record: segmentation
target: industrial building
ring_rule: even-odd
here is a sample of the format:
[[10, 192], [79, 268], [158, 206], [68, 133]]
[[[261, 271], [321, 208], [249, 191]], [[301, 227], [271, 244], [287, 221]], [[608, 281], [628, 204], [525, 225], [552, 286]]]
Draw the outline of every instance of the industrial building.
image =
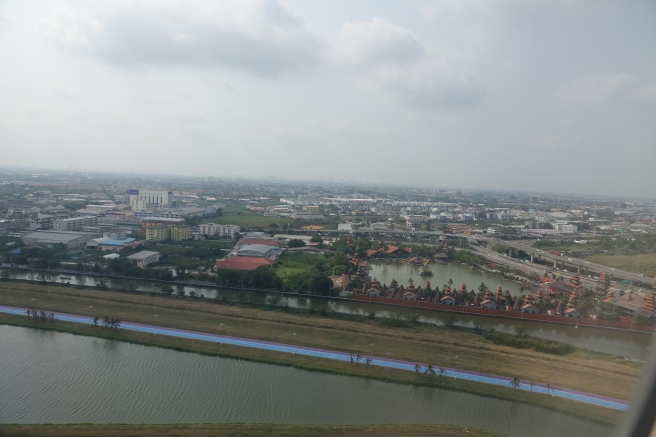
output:
[[127, 257], [131, 264], [138, 267], [144, 267], [152, 263], [158, 262], [160, 258], [161, 254], [159, 252], [151, 251], [141, 251]]
[[69, 248], [80, 247], [84, 247], [89, 239], [101, 237], [102, 235], [94, 234], [83, 232], [44, 230], [39, 230], [25, 235], [21, 238], [25, 244], [37, 245], [60, 244], [64, 244]]

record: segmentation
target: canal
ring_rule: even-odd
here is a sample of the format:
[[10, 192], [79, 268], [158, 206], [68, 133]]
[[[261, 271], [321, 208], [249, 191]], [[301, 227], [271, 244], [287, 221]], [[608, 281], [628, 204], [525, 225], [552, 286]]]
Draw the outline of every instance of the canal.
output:
[[[443, 326], [448, 319], [455, 318], [457, 325], [473, 328], [476, 321], [485, 327], [508, 333], [514, 333], [516, 327], [523, 327], [528, 335], [540, 338], [559, 341], [594, 351], [627, 357], [631, 359], [646, 360], [652, 347], [652, 336], [641, 332], [631, 332], [537, 322], [505, 319], [439, 312], [423, 309], [391, 306], [369, 303], [312, 297], [298, 297], [291, 295], [284, 298], [284, 303], [293, 308], [333, 311], [347, 314], [368, 315], [373, 314], [374, 317], [408, 317], [413, 314], [419, 314], [419, 321]], [[432, 277], [427, 277], [433, 286], [441, 286], [450, 279], [458, 289], [463, 282], [467, 284], [468, 288], [477, 288], [482, 281], [493, 290], [499, 285], [513, 294], [519, 293], [520, 284], [477, 270], [471, 269], [456, 263], [440, 264], [431, 262], [430, 266], [434, 273]], [[188, 296], [192, 291], [198, 296], [202, 295], [208, 299], [218, 298], [230, 301], [260, 304], [266, 304], [266, 300], [271, 294], [233, 289], [220, 289], [208, 287], [185, 285], [173, 286], [176, 293], [180, 289]], [[408, 279], [412, 278], [416, 285], [425, 285], [426, 277], [420, 277], [417, 272], [417, 267], [404, 263], [385, 264], [381, 262], [372, 264], [371, 276], [388, 285], [394, 278], [401, 284], [407, 284]], [[99, 281], [97, 277], [72, 275], [71, 284], [80, 284], [95, 287]], [[160, 292], [156, 283], [142, 281], [138, 290], [145, 292]], [[121, 288], [127, 280], [110, 279], [110, 287]], [[22, 279], [28, 279], [27, 273], [21, 273], [16, 276]]]
[[481, 428], [514, 436], [536, 435], [545, 436], [611, 436], [612, 429], [559, 413], [517, 403], [431, 388], [415, 387], [306, 371], [285, 367], [199, 355], [62, 333], [0, 325], [0, 367], [3, 371], [0, 381], [0, 423], [190, 423], [207, 422], [363, 424], [402, 423], [442, 423]]

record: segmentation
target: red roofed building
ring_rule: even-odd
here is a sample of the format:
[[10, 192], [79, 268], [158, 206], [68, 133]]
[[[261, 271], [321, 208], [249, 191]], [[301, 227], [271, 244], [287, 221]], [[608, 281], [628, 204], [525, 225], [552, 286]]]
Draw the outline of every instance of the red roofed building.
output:
[[241, 239], [235, 247], [238, 247], [248, 245], [259, 244], [277, 247], [279, 247], [283, 244], [275, 240], [271, 239], [269, 239], [243, 238], [245, 239]]
[[374, 249], [368, 249], [365, 251], [365, 255], [368, 257], [372, 257], [378, 254], [378, 251]]
[[275, 263], [271, 260], [261, 257], [234, 256], [220, 261], [219, 260], [216, 264], [217, 269], [243, 270], [245, 271], [254, 270], [261, 265], [270, 266]]

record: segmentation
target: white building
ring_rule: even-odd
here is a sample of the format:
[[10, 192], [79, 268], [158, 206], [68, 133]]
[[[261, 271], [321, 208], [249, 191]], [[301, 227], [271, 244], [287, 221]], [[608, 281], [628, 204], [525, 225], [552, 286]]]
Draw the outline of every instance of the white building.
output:
[[199, 224], [199, 235], [210, 235], [227, 236], [231, 238], [235, 238], [233, 237], [240, 232], [240, 226], [234, 225], [224, 225], [211, 223]]
[[131, 190], [129, 193], [130, 197], [130, 205], [132, 209], [137, 211], [144, 209], [149, 206], [153, 206], [170, 208], [174, 206], [175, 204], [172, 191], [147, 190], [141, 189]]
[[77, 217], [55, 220], [52, 225], [52, 229], [60, 231], [74, 231], [81, 230], [85, 226], [96, 226], [98, 219], [96, 216], [83, 216], [81, 217]]
[[553, 226], [555, 230], [560, 232], [567, 233], [576, 233], [578, 230], [577, 226], [572, 224], [556, 223], [554, 223]]
[[422, 215], [404, 214], [400, 216], [404, 218], [405, 218], [406, 222], [411, 223], [420, 223], [425, 221], [429, 217]]

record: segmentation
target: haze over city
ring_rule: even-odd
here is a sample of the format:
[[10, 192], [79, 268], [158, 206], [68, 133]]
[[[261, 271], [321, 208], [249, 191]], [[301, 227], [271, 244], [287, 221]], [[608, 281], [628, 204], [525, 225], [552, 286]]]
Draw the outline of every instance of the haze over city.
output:
[[656, 63], [654, 56], [656, 6], [653, 2], [585, 1], [445, 1], [402, 2], [289, 1], [153, 2], [4, 1], [0, 3], [0, 52], [5, 60], [0, 71], [0, 145], [3, 165], [105, 171], [137, 171], [216, 176], [274, 177], [599, 194], [652, 196], [656, 180], [653, 165], [656, 160]]

